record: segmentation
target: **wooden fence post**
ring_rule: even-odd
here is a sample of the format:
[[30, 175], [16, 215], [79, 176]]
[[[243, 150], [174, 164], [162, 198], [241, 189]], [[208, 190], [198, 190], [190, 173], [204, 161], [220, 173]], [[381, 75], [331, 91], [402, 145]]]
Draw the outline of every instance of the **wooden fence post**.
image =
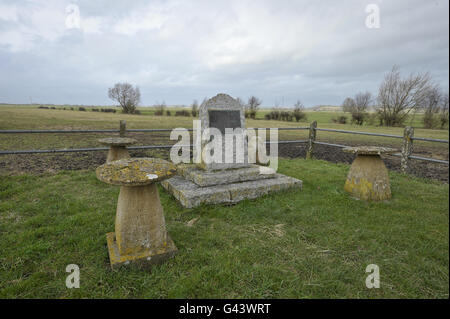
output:
[[313, 151], [315, 139], [316, 139], [316, 135], [317, 121], [315, 121], [310, 124], [309, 134], [308, 145], [306, 156], [306, 159], [311, 159]]
[[124, 120], [120, 120], [120, 129], [119, 136], [121, 137], [125, 137], [126, 129], [126, 121]]
[[413, 147], [413, 143], [414, 129], [413, 127], [408, 126], [404, 128], [404, 133], [403, 142], [401, 154], [401, 171], [402, 173], [406, 173], [408, 168], [409, 156], [411, 155]]

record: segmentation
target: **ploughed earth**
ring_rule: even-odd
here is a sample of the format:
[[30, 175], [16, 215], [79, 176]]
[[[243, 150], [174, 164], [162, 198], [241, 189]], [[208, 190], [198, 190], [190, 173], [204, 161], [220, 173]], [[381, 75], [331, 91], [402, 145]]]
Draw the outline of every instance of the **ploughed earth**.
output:
[[[32, 154], [0, 155], [0, 175], [6, 175], [26, 173], [35, 173], [56, 172], [60, 170], [70, 170], [93, 169], [104, 163], [106, 159], [107, 151], [94, 151], [90, 152], [79, 152], [44, 154]], [[443, 164], [411, 159], [409, 163], [408, 173], [415, 176], [433, 179], [448, 183], [449, 179], [449, 170], [447, 165]], [[355, 155], [343, 152], [340, 148], [331, 146], [319, 145], [314, 145], [314, 158], [337, 163], [352, 163]], [[279, 144], [278, 151], [280, 157], [291, 158], [305, 158], [306, 152], [306, 143], [300, 144]], [[167, 135], [159, 134], [138, 134], [140, 133], [129, 136], [138, 139], [137, 145], [164, 145], [171, 144], [174, 142], [169, 140]], [[438, 148], [414, 147], [414, 156], [430, 157], [448, 160], [448, 145], [439, 149]], [[152, 150], [130, 150], [131, 157], [157, 157], [169, 159], [169, 149], [154, 149]], [[384, 161], [389, 170], [400, 171], [400, 158], [391, 156], [383, 156]], [[361, 143], [354, 143], [349, 140], [344, 143], [338, 143], [353, 146], [361, 145]], [[385, 143], [382, 146], [398, 148], [398, 145], [389, 145]], [[320, 140], [324, 142], [337, 143], [334, 141]], [[91, 145], [88, 147], [100, 147], [100, 145]]]

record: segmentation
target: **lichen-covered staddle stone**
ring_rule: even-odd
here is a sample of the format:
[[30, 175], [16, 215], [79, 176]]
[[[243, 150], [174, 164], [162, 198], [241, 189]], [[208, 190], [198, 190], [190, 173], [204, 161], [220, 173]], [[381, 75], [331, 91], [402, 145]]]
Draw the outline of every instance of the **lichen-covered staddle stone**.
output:
[[161, 159], [151, 158], [134, 158], [119, 160], [104, 164], [96, 169], [97, 179], [109, 184], [121, 186], [117, 207], [115, 225], [115, 233], [107, 233], [107, 240], [111, 266], [112, 268], [133, 262], [142, 266], [160, 263], [174, 255], [177, 250], [173, 242], [167, 234], [163, 209], [160, 202], [158, 191], [155, 183], [175, 175], [176, 167], [172, 164]]
[[130, 158], [130, 156], [126, 146], [135, 144], [138, 141], [132, 138], [118, 137], [112, 137], [108, 138], [104, 138], [99, 140], [100, 143], [104, 145], [108, 145], [109, 147], [106, 163], [126, 158]]
[[350, 168], [344, 188], [348, 192], [353, 196], [360, 199], [371, 201], [379, 201], [386, 200], [391, 198], [391, 192], [388, 171], [380, 156], [382, 154], [390, 154], [398, 152], [396, 149], [383, 147], [361, 146], [359, 147], [348, 147], [343, 149], [344, 152], [352, 153], [357, 155]]

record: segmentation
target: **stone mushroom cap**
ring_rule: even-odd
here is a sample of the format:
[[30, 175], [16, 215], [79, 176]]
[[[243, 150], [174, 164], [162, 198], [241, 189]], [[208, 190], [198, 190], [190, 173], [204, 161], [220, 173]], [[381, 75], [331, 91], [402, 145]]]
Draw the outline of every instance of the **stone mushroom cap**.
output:
[[168, 161], [156, 158], [129, 158], [115, 161], [101, 165], [96, 170], [96, 175], [99, 180], [112, 185], [129, 186], [142, 186], [161, 181], [170, 177], [176, 174], [176, 166]]
[[132, 138], [116, 137], [112, 137], [108, 138], [104, 138], [98, 140], [102, 144], [112, 146], [125, 146], [134, 144], [138, 141], [137, 140]]
[[385, 147], [369, 146], [357, 146], [355, 147], [347, 147], [342, 149], [343, 152], [351, 153], [359, 155], [372, 155], [391, 154], [396, 153], [400, 150], [397, 149]]

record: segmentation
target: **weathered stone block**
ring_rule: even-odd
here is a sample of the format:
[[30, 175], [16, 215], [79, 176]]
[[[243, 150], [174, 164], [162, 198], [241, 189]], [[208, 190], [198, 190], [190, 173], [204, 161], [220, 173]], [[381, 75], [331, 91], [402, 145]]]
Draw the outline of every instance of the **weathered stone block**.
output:
[[120, 255], [119, 249], [117, 243], [115, 239], [115, 233], [111, 232], [106, 235], [111, 268], [116, 269], [124, 265], [132, 264], [139, 267], [144, 268], [148, 268], [154, 265], [162, 263], [168, 259], [173, 257], [177, 253], [177, 249], [174, 243], [167, 233], [166, 237], [166, 241], [163, 246], [155, 250], [150, 250], [150, 249], [133, 254], [125, 255]]
[[[255, 180], [273, 178], [275, 175], [275, 171], [267, 168], [261, 169], [261, 166], [253, 165], [251, 167], [218, 171], [205, 171], [198, 168], [194, 165], [178, 165], [177, 171], [179, 175], [201, 187], [234, 183]], [[264, 170], [264, 174], [260, 173]]]
[[234, 183], [223, 185], [218, 185], [203, 187], [198, 186], [194, 183], [179, 176], [176, 176], [161, 183], [163, 187], [177, 199], [183, 207], [190, 208], [205, 204], [234, 203], [241, 201], [247, 198], [252, 199], [271, 193], [291, 188], [297, 188], [301, 189], [302, 185], [302, 181], [294, 178], [279, 174], [275, 174], [273, 178], [262, 179], [254, 181], [250, 181]]

